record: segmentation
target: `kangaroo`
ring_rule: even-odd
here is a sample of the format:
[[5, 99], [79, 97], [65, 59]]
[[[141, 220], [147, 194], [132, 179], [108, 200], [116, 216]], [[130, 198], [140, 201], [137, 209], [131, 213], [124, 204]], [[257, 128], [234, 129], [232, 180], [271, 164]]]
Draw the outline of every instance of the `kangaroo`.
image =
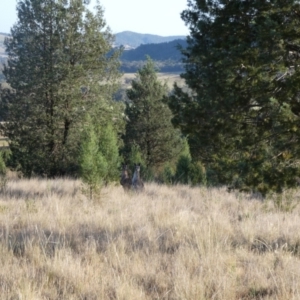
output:
[[132, 186], [133, 190], [139, 191], [143, 191], [144, 189], [144, 184], [140, 177], [140, 164], [135, 164], [135, 170], [132, 180]]
[[123, 165], [123, 168], [121, 177], [120, 184], [123, 186], [124, 190], [130, 190], [132, 185], [132, 181], [129, 177], [128, 173], [128, 169], [127, 165]]

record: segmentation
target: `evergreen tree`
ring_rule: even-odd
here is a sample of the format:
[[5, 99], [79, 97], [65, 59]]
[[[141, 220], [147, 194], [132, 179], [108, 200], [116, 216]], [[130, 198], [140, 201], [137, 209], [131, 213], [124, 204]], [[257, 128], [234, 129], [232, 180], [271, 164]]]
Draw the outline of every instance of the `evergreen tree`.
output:
[[166, 84], [162, 84], [158, 79], [153, 61], [148, 58], [146, 63], [142, 68], [138, 70], [136, 77], [132, 82], [132, 87], [126, 92], [129, 100], [126, 104], [125, 112], [128, 119], [126, 126], [126, 132], [124, 140], [126, 156], [128, 156], [133, 147], [138, 147], [142, 157], [142, 163], [144, 163], [146, 168], [158, 167], [177, 156], [182, 147], [179, 131], [174, 129], [171, 122], [172, 114], [167, 105], [162, 101], [163, 97], [167, 95], [168, 90]]
[[6, 167], [5, 162], [3, 157], [3, 153], [4, 152], [0, 151], [0, 176], [4, 176], [6, 173]]
[[178, 183], [186, 184], [190, 184], [194, 186], [199, 185], [205, 185], [206, 183], [206, 171], [203, 165], [200, 161], [192, 161], [192, 158], [190, 152], [189, 147], [186, 141], [185, 139], [185, 141], [183, 150], [181, 153], [176, 164], [176, 171], [174, 175], [174, 181]]
[[95, 126], [92, 119], [89, 115], [86, 120], [84, 129], [82, 133], [80, 148], [80, 154], [79, 158], [80, 168], [80, 177], [82, 178], [83, 182], [87, 184], [89, 189], [89, 195], [90, 199], [93, 199], [95, 194], [99, 194], [103, 185], [113, 181], [117, 181], [119, 178], [119, 171], [120, 161], [117, 136], [113, 128], [110, 124], [99, 127], [97, 122]]
[[169, 105], [174, 114], [173, 123], [177, 126], [188, 136], [192, 157], [205, 163], [211, 174], [218, 174], [218, 182], [228, 184], [235, 182], [240, 189], [257, 189], [264, 194], [271, 190], [279, 192], [286, 186], [294, 186], [299, 172], [298, 164], [300, 153], [299, 149], [300, 101], [299, 95], [300, 81], [299, 63], [300, 57], [299, 33], [300, 27], [299, 11], [300, 5], [299, 1], [244, 1], [240, 0], [226, 1], [200, 1], [188, 0], [188, 7], [181, 15], [190, 30], [187, 49], [181, 49], [184, 56], [185, 72], [182, 76], [189, 87], [188, 93], [175, 85], [173, 94], [169, 99]]
[[0, 83], [0, 122], [7, 121], [8, 115], [8, 105], [7, 105], [9, 100], [11, 96], [12, 94], [13, 96], [13, 91], [10, 89], [6, 88], [2, 88], [3, 83]]
[[81, 138], [80, 157], [79, 161], [80, 165], [80, 176], [83, 182], [87, 184], [89, 192], [89, 198], [93, 200], [94, 194], [98, 193], [101, 189], [103, 183], [103, 179], [108, 168], [107, 164], [105, 161], [101, 152], [99, 152], [99, 145], [97, 137], [94, 128], [90, 122], [87, 127], [84, 131], [82, 139]]
[[107, 164], [108, 168], [103, 178], [104, 182], [106, 183], [115, 181], [119, 181], [120, 173], [119, 169], [121, 162], [120, 155], [119, 157], [118, 138], [116, 133], [111, 123], [106, 125], [102, 125], [98, 130], [98, 134], [97, 134], [99, 141], [99, 151], [104, 158]]
[[18, 21], [11, 29], [11, 38], [5, 40], [6, 49], [8, 56], [8, 62], [3, 71], [7, 81], [13, 90], [13, 93], [2, 93], [3, 102], [8, 104], [7, 122], [4, 127], [5, 134], [9, 139], [14, 161], [18, 164], [25, 175], [37, 174], [51, 176], [61, 175], [75, 171], [78, 165], [78, 153], [81, 131], [86, 113], [96, 116], [99, 123], [104, 124], [118, 118], [119, 112], [112, 100], [112, 95], [116, 89], [116, 80], [119, 75], [118, 70], [119, 64], [118, 59], [119, 53], [112, 51], [113, 37], [103, 18], [103, 11], [98, 0], [94, 13], [80, 0], [19, 0], [17, 5]]

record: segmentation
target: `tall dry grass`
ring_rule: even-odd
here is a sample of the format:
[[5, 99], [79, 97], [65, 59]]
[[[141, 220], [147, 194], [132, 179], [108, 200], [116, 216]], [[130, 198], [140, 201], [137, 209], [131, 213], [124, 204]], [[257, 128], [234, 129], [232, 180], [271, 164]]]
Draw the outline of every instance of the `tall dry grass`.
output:
[[[297, 205], [292, 211], [279, 210], [272, 201], [261, 201], [242, 194], [227, 193], [225, 189], [190, 188], [186, 186], [167, 187], [154, 184], [146, 185], [145, 192], [140, 194], [126, 193], [118, 186], [104, 188], [100, 202], [91, 202], [81, 193], [81, 182], [68, 179], [46, 180], [15, 180], [8, 181], [5, 191], [0, 194], [0, 299], [223, 299], [300, 299], [300, 209]], [[287, 203], [297, 203], [300, 194], [296, 191], [285, 195]]]

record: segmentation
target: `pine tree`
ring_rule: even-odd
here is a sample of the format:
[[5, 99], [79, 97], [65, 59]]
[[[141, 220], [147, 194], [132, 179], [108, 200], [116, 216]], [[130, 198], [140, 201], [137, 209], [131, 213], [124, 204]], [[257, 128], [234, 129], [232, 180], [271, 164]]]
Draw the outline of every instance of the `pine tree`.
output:
[[7, 121], [4, 128], [5, 134], [9, 139], [13, 158], [25, 175], [37, 174], [51, 176], [61, 175], [76, 171], [78, 164], [78, 152], [80, 140], [80, 129], [83, 125], [83, 121], [87, 113], [96, 116], [100, 124], [111, 122], [113, 118], [118, 119], [119, 113], [112, 100], [112, 95], [116, 89], [116, 80], [119, 75], [118, 51], [112, 51], [113, 37], [103, 18], [103, 11], [98, 1], [93, 14], [81, 0], [19, 0], [17, 5], [18, 21], [11, 30], [11, 38], [5, 40], [6, 49], [8, 56], [8, 62], [3, 71], [7, 81], [13, 90], [13, 94], [1, 93], [6, 100], [8, 110]]
[[95, 132], [94, 127], [90, 121], [87, 125], [87, 128], [83, 131], [83, 135], [81, 140], [80, 155], [79, 161], [80, 165], [80, 176], [83, 182], [87, 184], [89, 193], [89, 198], [93, 199], [95, 194], [98, 194], [103, 184], [103, 179], [107, 171], [108, 166], [101, 152], [99, 152], [99, 142]]
[[126, 156], [128, 156], [133, 147], [138, 147], [142, 157], [142, 162], [146, 168], [153, 168], [158, 167], [171, 160], [178, 155], [182, 147], [182, 143], [180, 137], [180, 132], [174, 129], [171, 122], [172, 114], [167, 105], [162, 101], [164, 96], [166, 96], [168, 91], [167, 86], [158, 80], [154, 64], [149, 57], [144, 66], [137, 71], [136, 78], [132, 82], [132, 87], [126, 92], [129, 100], [126, 104], [125, 112], [128, 120], [126, 126], [126, 132], [124, 140]]
[[104, 158], [108, 166], [108, 168], [103, 179], [105, 183], [119, 181], [120, 173], [119, 168], [121, 164], [121, 160], [119, 154], [118, 142], [118, 138], [115, 130], [111, 124], [102, 125], [102, 127], [98, 128], [99, 151]]
[[101, 128], [88, 114], [85, 124], [81, 139], [79, 160], [80, 168], [80, 176], [84, 183], [86, 183], [88, 187], [90, 199], [93, 199], [95, 195], [99, 194], [103, 185], [115, 181], [119, 180], [119, 172], [120, 160], [117, 136], [113, 128], [110, 124], [101, 126]]
[[169, 105], [174, 114], [173, 123], [181, 129], [188, 137], [193, 159], [201, 160], [212, 173], [217, 174], [219, 183], [231, 184], [237, 177], [238, 187], [244, 189], [257, 189], [264, 194], [271, 190], [279, 192], [286, 186], [294, 186], [299, 173], [298, 162], [300, 153], [298, 145], [299, 141], [300, 110], [299, 101], [300, 76], [299, 67], [299, 34], [300, 26], [299, 11], [300, 5], [298, 1], [244, 1], [240, 0], [226, 1], [200, 1], [188, 0], [188, 8], [181, 15], [190, 30], [187, 49], [181, 49], [184, 56], [185, 72], [182, 76], [189, 87], [188, 93], [175, 85], [173, 94], [169, 99]]
[[[2, 83], [0, 83], [0, 122], [6, 121], [7, 119], [8, 112], [7, 105], [7, 100], [9, 97], [10, 93], [12, 93], [13, 92], [9, 89], [2, 89]], [[2, 95], [5, 93], [6, 93], [6, 95]], [[6, 98], [6, 103], [5, 101]]]

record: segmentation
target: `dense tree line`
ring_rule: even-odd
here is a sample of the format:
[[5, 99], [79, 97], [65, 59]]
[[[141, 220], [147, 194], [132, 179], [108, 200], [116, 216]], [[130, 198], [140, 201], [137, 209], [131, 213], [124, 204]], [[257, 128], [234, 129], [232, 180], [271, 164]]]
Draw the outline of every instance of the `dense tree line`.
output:
[[11, 28], [11, 37], [5, 40], [6, 51], [9, 57], [3, 71], [8, 86], [1, 85], [0, 93], [1, 101], [1, 118], [6, 121], [1, 124], [1, 132], [8, 138], [11, 155], [6, 161], [10, 167], [21, 172], [26, 176], [44, 176], [51, 177], [65, 175], [80, 176], [88, 185], [89, 195], [91, 199], [102, 185], [118, 179], [121, 161], [120, 150], [123, 155], [123, 160], [141, 161], [146, 169], [161, 167], [167, 162], [174, 159], [179, 155], [182, 139], [178, 130], [173, 128], [171, 122], [172, 113], [162, 98], [168, 94], [166, 85], [159, 82], [157, 78], [154, 63], [150, 60], [137, 72], [137, 79], [133, 81], [132, 87], [128, 92], [128, 102], [126, 106], [113, 100], [114, 95], [118, 87], [120, 63], [118, 50], [113, 50], [113, 36], [107, 27], [103, 17], [103, 11], [98, 1], [94, 12], [90, 11], [82, 0], [25, 0], [19, 0], [17, 6], [19, 21]]
[[181, 15], [190, 30], [187, 48], [183, 51], [185, 67], [185, 71], [182, 75], [191, 91], [186, 92], [175, 85], [173, 96], [169, 100], [169, 104], [174, 114], [173, 122], [188, 138], [193, 159], [199, 159], [206, 165], [211, 181], [217, 184], [227, 184], [240, 189], [255, 189], [265, 194], [269, 191], [281, 192], [284, 188], [297, 185], [300, 153], [299, 143], [300, 107], [299, 103], [300, 73], [299, 15], [300, 7], [299, 1], [244, 1], [240, 0], [226, 1], [200, 1], [188, 0], [188, 7]]
[[[300, 82], [300, 41], [298, 37], [300, 3], [296, 1], [203, 1], [188, 0], [188, 7], [182, 14], [182, 18], [189, 27], [190, 35], [181, 49], [185, 70], [182, 75], [188, 87], [182, 88], [175, 85], [171, 95], [164, 83], [157, 81], [155, 58], [139, 64], [136, 76], [126, 94], [126, 103], [113, 101], [120, 72], [120, 52], [112, 49], [113, 36], [106, 27], [101, 6], [98, 1], [95, 14], [89, 10], [82, 0], [19, 0], [18, 5], [18, 21], [11, 31], [11, 38], [5, 41], [8, 60], [3, 72], [10, 89], [2, 87], [0, 91], [1, 103], [1, 118], [6, 120], [1, 129], [9, 139], [11, 154], [9, 164], [27, 176], [35, 175], [54, 176], [66, 174], [80, 176], [88, 183], [91, 199], [97, 187], [118, 179], [121, 161], [131, 165], [136, 162], [142, 163], [142, 171], [163, 182], [174, 183], [224, 185], [243, 190], [258, 190], [264, 195], [271, 191], [282, 192], [284, 188], [296, 186], [300, 176], [299, 168]], [[154, 46], [150, 45], [141, 49], [155, 56]]]

